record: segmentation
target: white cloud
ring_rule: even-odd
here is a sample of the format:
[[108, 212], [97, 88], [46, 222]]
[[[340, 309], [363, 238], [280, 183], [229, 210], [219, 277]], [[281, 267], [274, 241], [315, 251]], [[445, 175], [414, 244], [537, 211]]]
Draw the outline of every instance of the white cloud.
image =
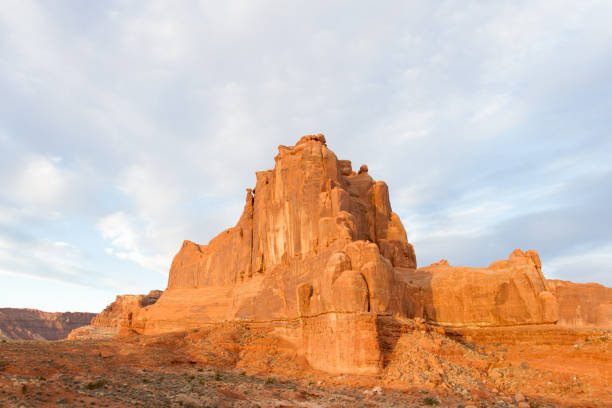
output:
[[151, 236], [155, 237], [156, 233], [152, 232], [153, 225], [158, 226], [159, 224], [147, 224], [140, 222], [122, 212], [118, 212], [100, 219], [97, 225], [104, 239], [109, 240], [113, 246], [105, 248], [104, 251], [107, 255], [130, 261], [146, 269], [158, 272], [162, 274], [167, 274], [170, 265], [171, 255], [156, 245]]
[[123, 212], [116, 212], [118, 213], [111, 214], [98, 221], [97, 226], [104, 238], [109, 240], [117, 247], [131, 250], [139, 248], [139, 234], [133, 225], [134, 221]]
[[591, 282], [602, 283], [609, 286], [612, 284], [611, 276], [612, 268], [612, 245], [606, 245], [588, 249], [582, 249], [579, 253], [575, 253], [558, 256], [543, 262], [543, 271], [548, 278], [555, 279], [570, 280], [585, 283]]
[[67, 193], [72, 175], [68, 172], [57, 167], [60, 160], [56, 158], [49, 158], [38, 155], [33, 155], [25, 160], [22, 168], [18, 170], [9, 188], [10, 192], [8, 194], [18, 201], [27, 205], [54, 207], [64, 199]]
[[[294, 143], [302, 134], [325, 132], [330, 147], [342, 158], [369, 164], [373, 176], [388, 181], [394, 210], [402, 216], [418, 255], [448, 257], [443, 251], [470, 252], [475, 262], [484, 265], [492, 260], [487, 241], [494, 241], [505, 257], [516, 245], [513, 238], [496, 236], [498, 223], [574, 204], [582, 214], [570, 222], [591, 217], [588, 203], [579, 200], [588, 193], [567, 194], [577, 176], [592, 180], [610, 165], [609, 79], [612, 7], [609, 2], [567, 3], [551, 6], [550, 2], [467, 4], [419, 2], [390, 2], [374, 9], [366, 4], [297, 3], [290, 10], [271, 3], [166, 4], [93, 3], [83, 8], [23, 1], [7, 2], [0, 13], [0, 52], [5, 57], [0, 64], [0, 122], [0, 226], [22, 240], [0, 241], [0, 249], [44, 241], [49, 248], [37, 249], [39, 275], [46, 255], [53, 259], [52, 268], [68, 268], [62, 279], [70, 277], [71, 265], [87, 269], [86, 252], [118, 263], [137, 274], [141, 267], [164, 272], [184, 238], [204, 243], [237, 220], [244, 203], [244, 188], [254, 186], [254, 171], [272, 168], [276, 145]], [[586, 243], [551, 236], [551, 258]], [[82, 255], [70, 254], [70, 248], [48, 243], [69, 243]], [[600, 225], [611, 223], [603, 212], [597, 212]], [[589, 190], [604, 190], [600, 180]], [[597, 237], [599, 243], [612, 239], [604, 234]], [[109, 271], [125, 288], [125, 279]], [[556, 226], [537, 225], [554, 231]]]
[[160, 255], [147, 256], [135, 251], [129, 252], [115, 252], [115, 254], [118, 258], [131, 261], [147, 269], [152, 270], [158, 272], [163, 275], [166, 275], [168, 272], [170, 264], [169, 257]]

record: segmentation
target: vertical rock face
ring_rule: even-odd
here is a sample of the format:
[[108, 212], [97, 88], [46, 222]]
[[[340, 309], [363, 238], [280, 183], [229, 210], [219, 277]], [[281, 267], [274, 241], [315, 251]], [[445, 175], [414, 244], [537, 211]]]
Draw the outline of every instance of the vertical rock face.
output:
[[596, 327], [612, 329], [612, 288], [608, 288], [602, 285], [593, 283], [582, 284], [558, 280], [547, 280], [552, 292], [556, 297], [559, 304], [559, 324], [564, 326], [575, 327]]
[[0, 338], [7, 339], [38, 340], [57, 340], [64, 339], [74, 329], [89, 324], [95, 314], [91, 313], [68, 312], [62, 313], [50, 313], [32, 309], [0, 308]]
[[257, 172], [257, 182], [254, 190], [248, 189], [244, 211], [237, 225], [223, 232], [205, 246], [185, 241], [171, 268], [168, 289], [194, 288], [237, 284], [277, 267], [307, 258], [333, 247], [341, 247], [349, 241], [364, 240], [377, 243], [382, 252], [396, 266], [415, 267], [416, 262], [413, 248], [408, 242], [399, 217], [391, 211], [387, 185], [383, 182], [376, 182], [364, 171], [359, 174], [352, 173], [350, 160], [341, 161], [328, 149], [323, 135], [304, 136], [294, 147], [279, 146], [279, 152], [275, 159], [276, 165], [273, 170]]
[[[257, 182], [254, 190], [248, 189], [243, 213], [237, 225], [223, 232], [205, 246], [186, 241], [174, 259], [169, 276], [168, 293], [154, 311], [179, 310], [172, 295], [173, 290], [224, 288], [216, 291], [221, 297], [199, 307], [200, 311], [209, 309], [205, 317], [215, 320], [241, 319], [264, 320], [272, 318], [294, 318], [332, 311], [359, 311], [383, 313], [399, 313], [399, 302], [392, 300], [391, 292], [395, 276], [394, 267], [415, 268], [416, 260], [413, 247], [408, 241], [399, 217], [392, 212], [386, 183], [372, 179], [365, 165], [356, 175], [349, 160], [339, 160], [327, 146], [323, 135], [304, 136], [294, 147], [280, 146], [274, 169], [257, 173]], [[154, 330], [155, 318], [150, 315], [148, 328]], [[210, 307], [226, 303], [228, 307]]]

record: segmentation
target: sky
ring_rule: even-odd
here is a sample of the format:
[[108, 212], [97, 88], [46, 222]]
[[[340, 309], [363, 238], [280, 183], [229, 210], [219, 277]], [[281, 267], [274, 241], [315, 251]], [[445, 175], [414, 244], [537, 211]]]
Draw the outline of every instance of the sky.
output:
[[387, 181], [393, 210], [400, 215], [421, 267], [445, 258], [453, 265], [485, 266], [518, 248], [538, 250], [546, 277], [612, 286], [612, 7], [611, 1], [270, 1], [185, 2], [155, 1], [49, 1], [5, 0], [0, 3], [0, 307], [30, 307], [48, 311], [100, 311], [118, 295], [166, 288], [170, 262], [185, 238], [203, 244], [240, 218], [246, 188], [255, 185], [255, 172], [272, 168], [278, 145], [292, 145], [303, 135], [322, 132], [338, 158], [352, 160], [354, 168], [366, 162], [374, 179]]

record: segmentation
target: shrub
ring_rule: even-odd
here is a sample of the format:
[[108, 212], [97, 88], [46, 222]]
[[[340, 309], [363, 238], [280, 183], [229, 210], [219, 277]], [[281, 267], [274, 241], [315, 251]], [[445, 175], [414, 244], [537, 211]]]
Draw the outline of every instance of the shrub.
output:
[[24, 383], [21, 388], [21, 392], [22, 394], [26, 394], [27, 390], [27, 387]]
[[220, 371], [218, 370], [216, 370], [214, 374], [214, 379], [217, 381], [221, 380], [222, 377]]
[[276, 382], [276, 379], [274, 377], [270, 377], [270, 376], [266, 378], [265, 383], [266, 384], [272, 384]]
[[93, 382], [89, 382], [86, 386], [87, 389], [90, 390], [101, 388], [108, 383], [104, 380], [100, 380]]
[[423, 401], [424, 405], [432, 406], [436, 406], [440, 404], [440, 403], [436, 398], [432, 397], [425, 397]]

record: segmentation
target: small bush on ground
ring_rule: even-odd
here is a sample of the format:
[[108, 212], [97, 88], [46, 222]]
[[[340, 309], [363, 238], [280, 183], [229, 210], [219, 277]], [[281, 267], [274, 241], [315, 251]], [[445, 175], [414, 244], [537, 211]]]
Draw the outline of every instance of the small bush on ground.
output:
[[425, 397], [423, 401], [424, 405], [432, 406], [436, 406], [440, 404], [440, 403], [436, 398], [432, 397]]

